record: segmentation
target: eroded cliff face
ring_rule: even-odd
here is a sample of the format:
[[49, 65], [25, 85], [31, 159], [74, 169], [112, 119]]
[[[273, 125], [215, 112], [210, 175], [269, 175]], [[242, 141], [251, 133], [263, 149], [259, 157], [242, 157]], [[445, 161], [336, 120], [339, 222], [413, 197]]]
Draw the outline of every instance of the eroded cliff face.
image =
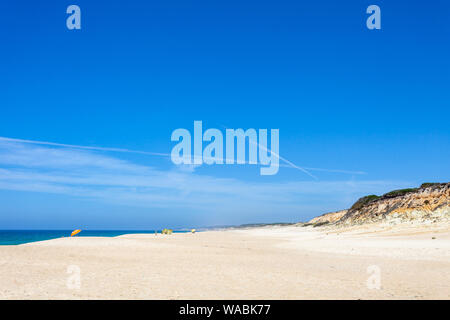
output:
[[323, 214], [323, 215], [316, 217], [310, 220], [308, 223], [314, 224], [321, 223], [332, 223], [336, 222], [342, 218], [347, 212], [349, 210], [343, 210], [339, 211], [333, 212]]
[[370, 196], [362, 198], [355, 203], [350, 209], [326, 214], [312, 219], [309, 223], [316, 223], [325, 222], [334, 223], [338, 225], [346, 225], [361, 224], [373, 222], [382, 222], [399, 223], [408, 221], [415, 222], [427, 222], [450, 221], [450, 183], [443, 183], [439, 184], [425, 184], [416, 189], [409, 189], [391, 192], [380, 197], [374, 196]]
[[337, 222], [348, 224], [358, 224], [383, 220], [396, 220], [399, 222], [416, 220], [421, 221], [436, 221], [444, 219], [446, 220], [450, 219], [450, 183], [443, 183], [420, 188], [414, 191], [401, 195], [389, 195], [389, 193], [357, 209], [351, 209]]

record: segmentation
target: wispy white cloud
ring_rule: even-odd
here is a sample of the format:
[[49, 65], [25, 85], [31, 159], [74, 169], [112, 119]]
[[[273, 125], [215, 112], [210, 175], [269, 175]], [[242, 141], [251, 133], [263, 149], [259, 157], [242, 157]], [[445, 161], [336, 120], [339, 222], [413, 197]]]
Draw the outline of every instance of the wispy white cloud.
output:
[[149, 152], [143, 151], [133, 150], [122, 148], [111, 148], [105, 147], [87, 146], [67, 144], [58, 143], [42, 141], [31, 140], [11, 138], [5, 137], [0, 137], [0, 141], [9, 142], [13, 142], [26, 144], [43, 145], [50, 146], [63, 147], [75, 149], [79, 149], [99, 151], [109, 151], [113, 152], [132, 153], [138, 154], [149, 155], [168, 157], [171, 155], [166, 153]]
[[25, 143], [18, 141], [0, 140], [0, 189], [59, 194], [98, 200], [113, 203], [158, 208], [191, 209], [203, 212], [210, 210], [220, 211], [275, 210], [295, 212], [310, 207], [324, 207], [324, 202], [341, 203], [361, 193], [380, 193], [390, 189], [409, 185], [404, 182], [374, 181], [315, 181], [253, 182], [232, 178], [223, 178], [199, 174], [188, 166], [178, 168], [174, 167], [165, 170], [126, 161], [98, 151], [106, 151], [80, 149], [65, 145], [42, 145]]
[[[76, 145], [42, 141], [20, 139], [4, 137], [0, 137], [0, 142], [13, 143], [37, 145], [55, 147], [60, 147], [78, 150], [101, 151], [111, 152], [128, 153], [138, 154], [162, 157], [169, 159], [171, 155], [167, 153], [151, 152], [121, 148], [114, 148], [91, 146]], [[310, 173], [309, 171], [331, 172], [355, 175], [367, 174], [363, 171], [356, 171], [335, 169], [315, 168], [299, 166], [276, 153], [268, 149], [256, 142], [250, 141], [252, 143], [256, 143], [258, 147], [263, 149], [267, 152], [271, 152], [276, 157], [284, 163], [279, 164], [280, 167], [293, 168], [301, 171], [313, 178], [317, 180], [317, 177]], [[182, 167], [183, 170], [193, 171], [199, 165], [187, 165]], [[12, 159], [15, 160], [24, 160], [22, 159]]]

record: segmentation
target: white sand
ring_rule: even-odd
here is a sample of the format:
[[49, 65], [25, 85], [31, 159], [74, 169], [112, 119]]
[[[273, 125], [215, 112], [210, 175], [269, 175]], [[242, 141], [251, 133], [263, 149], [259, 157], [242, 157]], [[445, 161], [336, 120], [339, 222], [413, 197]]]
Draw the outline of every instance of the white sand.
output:
[[[202, 232], [194, 234], [152, 235], [126, 235], [114, 238], [97, 238], [93, 237], [63, 238], [15, 246], [0, 246], [0, 299], [380, 299], [450, 299], [450, 229], [448, 225], [435, 225], [427, 226], [366, 226], [344, 230], [306, 227], [272, 227], [238, 230]], [[81, 285], [79, 289], [67, 287], [68, 278], [74, 275], [66, 273], [70, 265], [79, 266]], [[371, 275], [366, 270], [371, 266], [380, 272], [380, 289], [368, 289], [367, 280]]]

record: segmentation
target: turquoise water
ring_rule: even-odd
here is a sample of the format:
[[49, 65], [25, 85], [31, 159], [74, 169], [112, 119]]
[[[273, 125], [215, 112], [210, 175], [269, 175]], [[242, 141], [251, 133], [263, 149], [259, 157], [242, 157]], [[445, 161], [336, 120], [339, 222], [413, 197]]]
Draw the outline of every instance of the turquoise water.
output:
[[[16, 245], [26, 243], [52, 239], [64, 237], [70, 237], [72, 230], [0, 230], [0, 245]], [[134, 230], [130, 231], [124, 230], [117, 231], [105, 230], [101, 230], [97, 231], [93, 230], [84, 230], [77, 235], [77, 237], [113, 237], [125, 234], [134, 234], [141, 233], [154, 234], [156, 230], [138, 231]], [[186, 232], [188, 231], [174, 231], [174, 233], [179, 233]], [[158, 234], [162, 231], [158, 230]]]

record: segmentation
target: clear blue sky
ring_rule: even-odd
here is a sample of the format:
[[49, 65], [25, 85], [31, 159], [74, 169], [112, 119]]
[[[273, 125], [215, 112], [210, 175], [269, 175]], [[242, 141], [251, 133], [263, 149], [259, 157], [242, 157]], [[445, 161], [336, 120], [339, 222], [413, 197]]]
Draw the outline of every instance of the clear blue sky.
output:
[[[327, 211], [346, 208], [360, 196], [370, 193], [380, 194], [395, 188], [418, 186], [421, 182], [449, 181], [450, 137], [450, 5], [448, 1], [237, 1], [91, 1], [2, 1], [0, 5], [0, 137], [109, 148], [123, 148], [151, 152], [169, 153], [174, 145], [169, 138], [175, 128], [192, 129], [194, 120], [202, 120], [206, 128], [278, 128], [280, 132], [280, 155], [301, 166], [329, 171], [311, 170], [317, 180], [296, 169], [283, 167], [276, 176], [260, 176], [258, 166], [202, 166], [191, 170], [177, 167], [164, 157], [0, 141], [0, 229], [144, 229], [258, 222], [305, 220]], [[66, 7], [71, 4], [80, 5], [82, 14], [82, 29], [73, 31], [66, 29]], [[372, 3], [381, 7], [382, 30], [367, 30], [365, 9]]]

